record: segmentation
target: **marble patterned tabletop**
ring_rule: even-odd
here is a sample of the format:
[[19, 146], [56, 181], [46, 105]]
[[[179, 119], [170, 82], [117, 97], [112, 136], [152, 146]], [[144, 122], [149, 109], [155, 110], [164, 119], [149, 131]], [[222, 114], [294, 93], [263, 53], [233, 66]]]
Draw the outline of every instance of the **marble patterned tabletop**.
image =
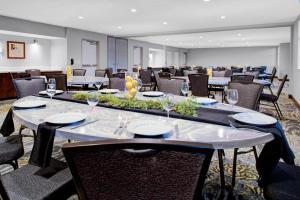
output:
[[87, 76], [73, 76], [69, 78], [68, 79], [67, 81], [68, 85], [74, 85], [79, 84], [77, 85], [91, 84], [95, 84], [97, 82], [106, 83], [110, 80], [108, 78], [104, 77]]
[[[73, 128], [77, 125], [70, 125], [56, 130], [56, 137], [60, 137], [64, 139], [69, 139], [77, 141], [88, 141], [108, 139], [128, 139], [133, 138], [133, 135], [131, 134], [124, 128], [118, 131], [121, 120], [125, 115], [129, 123], [135, 121], [142, 119], [147, 120], [154, 120], [165, 121], [167, 124], [167, 117], [153, 115], [114, 109], [102, 107], [95, 107], [93, 111], [92, 108], [85, 104], [64, 101], [39, 97], [30, 96], [17, 100], [20, 101], [32, 101], [40, 99], [40, 100], [47, 101], [46, 107], [33, 109], [19, 110], [14, 110], [14, 119], [20, 123], [33, 130], [37, 130], [38, 125], [44, 121], [48, 117], [57, 113], [78, 112], [85, 113], [88, 117], [85, 121], [98, 120], [95, 122], [81, 127]], [[208, 144], [216, 149], [222, 149], [248, 147], [266, 143], [273, 140], [273, 135], [269, 133], [260, 132], [248, 129], [239, 129], [223, 126], [192, 121], [180, 119], [170, 118], [168, 123], [172, 124], [173, 130], [167, 140], [178, 140], [190, 142], [194, 142], [195, 145], [203, 143]], [[234, 107], [221, 103], [217, 103], [210, 108], [221, 109], [245, 112], [249, 111], [249, 110], [235, 106]], [[140, 95], [140, 98], [145, 98]]]

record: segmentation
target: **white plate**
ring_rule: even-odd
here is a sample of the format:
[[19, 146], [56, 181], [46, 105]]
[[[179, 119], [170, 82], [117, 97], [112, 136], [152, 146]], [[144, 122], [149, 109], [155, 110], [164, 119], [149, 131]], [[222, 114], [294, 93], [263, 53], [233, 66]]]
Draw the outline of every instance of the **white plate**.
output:
[[25, 100], [27, 101], [23, 101], [15, 102], [13, 105], [13, 107], [20, 108], [35, 108], [44, 106], [48, 103], [46, 101], [36, 100]]
[[171, 126], [165, 122], [160, 121], [156, 120], [137, 120], [139, 121], [134, 121], [128, 124], [127, 129], [130, 133], [139, 135], [150, 136], [154, 136], [167, 134], [171, 132], [172, 130], [172, 126]]
[[152, 97], [159, 97], [164, 95], [164, 93], [163, 92], [155, 91], [146, 91], [148, 92], [143, 92], [143, 96]]
[[119, 90], [117, 89], [103, 89], [98, 91], [102, 92], [100, 93], [107, 94], [114, 94], [119, 92]]
[[86, 119], [88, 117], [85, 114], [77, 112], [70, 112], [68, 113], [62, 113], [56, 114], [46, 118], [45, 121], [46, 122], [54, 124], [70, 124], [82, 121]]
[[196, 97], [198, 98], [194, 98], [192, 101], [199, 104], [212, 104], [217, 103], [217, 100], [208, 98], [200, 97]]
[[240, 113], [233, 115], [232, 114], [232, 118], [238, 121], [249, 124], [258, 125], [271, 125], [276, 123], [277, 121], [278, 120], [272, 117], [261, 113], [256, 112], [254, 113], [246, 112], [244, 113]]
[[[47, 95], [47, 91], [45, 89], [44, 91], [40, 91], [39, 94], [43, 95]], [[61, 90], [56, 90], [56, 93], [54, 94], [61, 94], [65, 91]]]

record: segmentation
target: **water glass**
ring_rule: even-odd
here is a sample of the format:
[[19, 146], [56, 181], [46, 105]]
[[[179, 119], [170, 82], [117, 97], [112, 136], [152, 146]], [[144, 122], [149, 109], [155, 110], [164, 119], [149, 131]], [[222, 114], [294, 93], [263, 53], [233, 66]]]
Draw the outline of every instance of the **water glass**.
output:
[[56, 87], [56, 80], [54, 78], [50, 78], [48, 81], [48, 86], [50, 89], [54, 89], [55, 91]]
[[102, 84], [102, 82], [96, 82], [95, 85], [97, 87], [98, 91], [99, 91]]
[[233, 106], [234, 105], [238, 102], [238, 91], [235, 89], [228, 89], [227, 92], [227, 100], [229, 104]]
[[183, 82], [181, 87], [181, 91], [184, 96], [187, 96], [189, 91], [189, 84], [187, 82]]
[[54, 84], [47, 84], [47, 91], [46, 89], [47, 94], [51, 99], [51, 101], [56, 92], [55, 88], [56, 87], [52, 85]]
[[143, 83], [142, 82], [140, 79], [135, 80], [137, 81], [137, 91], [140, 92], [142, 88]]
[[93, 111], [96, 105], [97, 105], [99, 101], [98, 94], [97, 92], [91, 92], [87, 94], [87, 101], [88, 105], [92, 108]]
[[167, 94], [165, 95], [161, 98], [161, 102], [163, 106], [164, 110], [168, 111], [167, 112], [167, 116], [169, 121], [169, 112], [171, 111], [175, 104], [174, 101], [174, 96], [170, 94]]

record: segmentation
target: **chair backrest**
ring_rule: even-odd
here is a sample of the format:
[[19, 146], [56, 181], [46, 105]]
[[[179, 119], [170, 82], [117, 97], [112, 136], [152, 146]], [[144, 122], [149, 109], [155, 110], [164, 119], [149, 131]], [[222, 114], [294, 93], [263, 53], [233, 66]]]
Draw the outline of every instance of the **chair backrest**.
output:
[[272, 71], [271, 78], [270, 76], [270, 81], [272, 84], [274, 80], [277, 72], [277, 68], [275, 66]]
[[106, 74], [106, 70], [104, 69], [96, 69], [95, 72], [95, 77], [105, 77]]
[[41, 71], [38, 69], [27, 69], [26, 71], [25, 69], [25, 73], [29, 74], [31, 77], [37, 76], [41, 76]]
[[87, 199], [91, 200], [106, 199], [159, 200], [162, 199], [184, 199], [188, 200], [195, 199], [201, 199], [202, 190], [204, 183], [214, 150], [207, 144], [194, 144], [185, 142], [154, 139], [136, 139], [132, 140], [112, 140], [89, 142], [82, 142], [71, 144], [65, 144], [62, 149], [72, 174], [79, 197], [83, 200]]
[[111, 68], [106, 68], [105, 70], [108, 77], [108, 78], [112, 78], [113, 74], [113, 69]]
[[45, 90], [45, 79], [43, 78], [21, 78], [19, 79], [13, 79], [12, 81], [16, 92], [17, 98], [18, 99], [28, 96], [32, 95], [37, 94], [41, 91]]
[[116, 77], [112, 78], [109, 78], [109, 89], [117, 89], [121, 91], [124, 91], [125, 89], [125, 79], [120, 78]]
[[225, 75], [226, 71], [222, 70], [223, 71], [217, 71], [213, 70], [212, 75], [214, 77], [225, 77]]
[[152, 71], [148, 70], [141, 69], [140, 72], [140, 76], [142, 83], [146, 84], [151, 83], [152, 79], [152, 76], [151, 78]]
[[86, 69], [73, 69], [73, 76], [85, 76], [86, 72]]
[[235, 73], [242, 73], [243, 72], [243, 68], [233, 67], [231, 67], [232, 72]]
[[176, 74], [176, 69], [174, 68], [169, 68], [169, 71], [172, 76], [175, 76]]
[[61, 90], [66, 91], [67, 89], [67, 75], [65, 74], [51, 74], [47, 75], [48, 80], [50, 78], [54, 78], [56, 81], [56, 88], [57, 90]]
[[190, 74], [196, 74], [199, 72], [196, 70], [183, 70], [183, 72], [184, 76], [188, 76]]
[[283, 78], [277, 92], [277, 97], [279, 97], [282, 91], [286, 81], [287, 81], [288, 75], [286, 74]]
[[209, 76], [204, 74], [192, 74], [188, 75], [188, 76], [191, 88], [192, 94], [192, 95], [197, 96], [203, 97], [207, 97], [209, 93], [208, 88], [208, 82]]
[[124, 73], [128, 71], [127, 69], [117, 69], [117, 72], [123, 72]]
[[250, 75], [234, 75], [232, 76], [231, 77], [231, 81], [234, 82], [238, 82], [251, 83], [253, 82], [254, 76]]
[[117, 72], [119, 73], [115, 73], [112, 75], [115, 79], [116, 78], [124, 79], [125, 77], [125, 72]]
[[258, 71], [249, 71], [251, 72], [247, 71], [243, 73], [245, 74], [243, 75], [250, 75], [254, 77], [254, 79], [257, 79], [259, 76], [260, 72]]
[[256, 83], [235, 82], [229, 82], [228, 85], [228, 89], [236, 89], [238, 92], [238, 101], [236, 105], [242, 107], [254, 110], [257, 110], [258, 106], [259, 99], [263, 89], [263, 85]]
[[167, 72], [159, 72], [158, 74], [159, 78], [171, 78], [171, 74]]
[[197, 69], [197, 73], [203, 74], [207, 74], [207, 70], [208, 69], [204, 68], [201, 67]]
[[182, 85], [185, 80], [183, 79], [174, 79], [160, 78], [158, 81], [158, 90], [165, 93], [170, 93], [176, 95], [181, 95], [181, 89]]

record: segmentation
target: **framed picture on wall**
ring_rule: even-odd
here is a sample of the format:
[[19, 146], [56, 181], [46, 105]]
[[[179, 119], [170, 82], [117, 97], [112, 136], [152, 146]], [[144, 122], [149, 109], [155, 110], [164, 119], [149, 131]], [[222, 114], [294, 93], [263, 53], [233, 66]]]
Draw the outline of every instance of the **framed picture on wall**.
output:
[[8, 41], [7, 42], [7, 58], [10, 59], [25, 59], [25, 42]]

